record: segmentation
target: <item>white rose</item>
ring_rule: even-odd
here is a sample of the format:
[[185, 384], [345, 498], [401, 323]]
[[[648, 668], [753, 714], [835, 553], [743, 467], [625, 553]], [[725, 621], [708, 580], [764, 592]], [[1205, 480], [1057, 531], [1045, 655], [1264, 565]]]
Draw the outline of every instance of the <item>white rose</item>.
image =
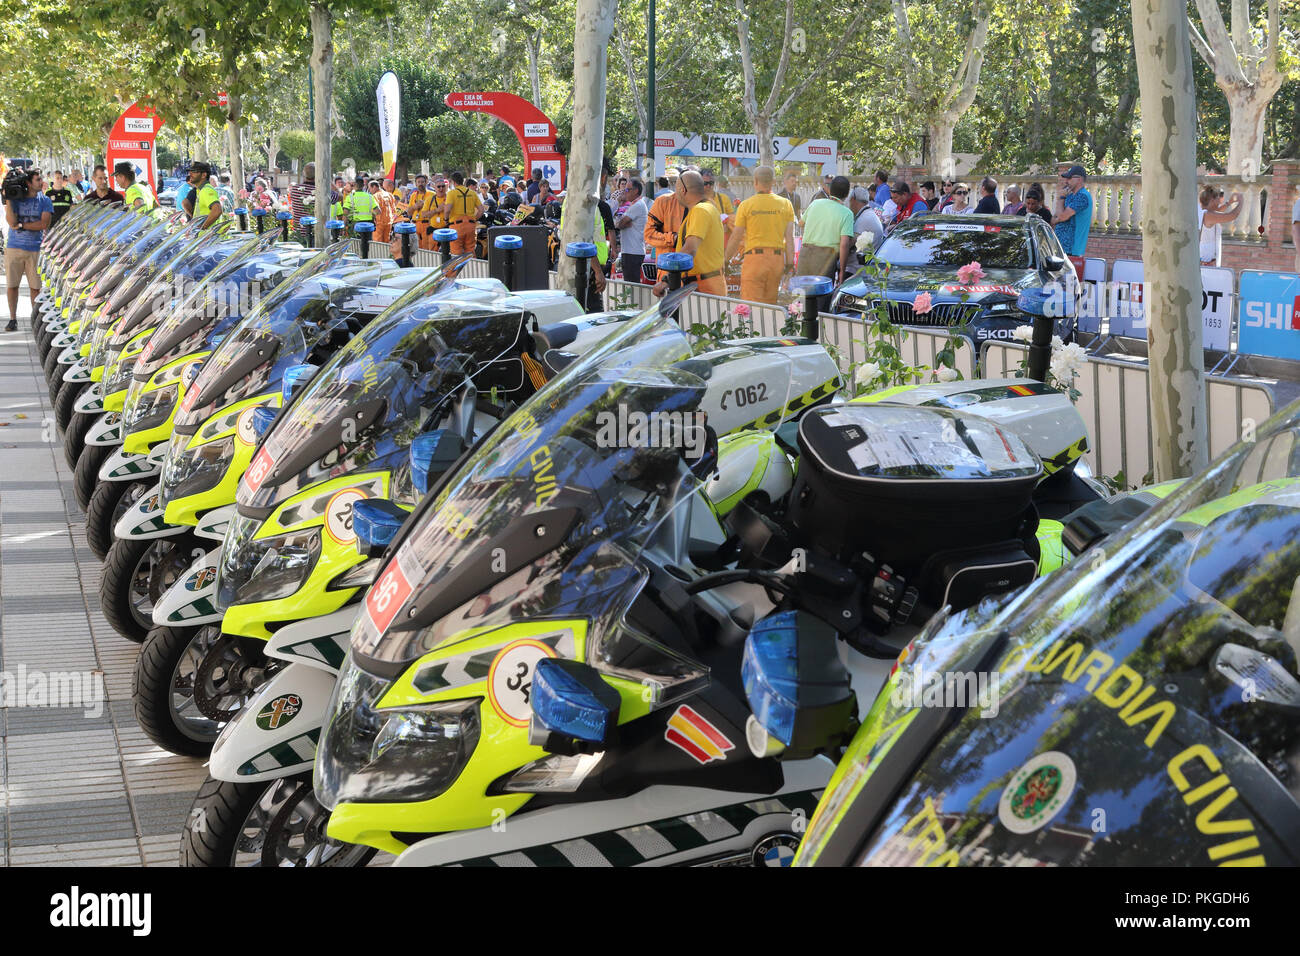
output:
[[943, 366], [936, 370], [936, 377], [940, 383], [944, 383], [954, 381], [958, 379], [958, 373], [954, 368]]
[[856, 251], [860, 254], [866, 255], [873, 251], [874, 247], [873, 235], [869, 231], [861, 233], [857, 238], [855, 244]]
[[1021, 325], [1014, 329], [1012, 336], [1014, 340], [1028, 343], [1032, 341], [1033, 331], [1032, 325]]
[[1053, 335], [1051, 341], [1051, 345], [1053, 349], [1058, 349], [1063, 347], [1064, 345], [1063, 339], [1058, 335]]
[[883, 373], [878, 364], [873, 362], [867, 362], [857, 366], [855, 369], [855, 383], [859, 385], [869, 385], [879, 379]]

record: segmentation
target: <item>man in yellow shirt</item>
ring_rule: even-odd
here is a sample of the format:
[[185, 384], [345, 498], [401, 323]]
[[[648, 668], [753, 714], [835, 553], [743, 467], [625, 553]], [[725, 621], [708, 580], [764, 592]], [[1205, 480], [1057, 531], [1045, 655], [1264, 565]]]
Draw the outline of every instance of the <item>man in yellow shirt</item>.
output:
[[429, 222], [432, 215], [432, 205], [434, 194], [428, 190], [428, 178], [424, 175], [417, 175], [416, 180], [416, 188], [411, 194], [408, 201], [408, 218], [417, 225], [418, 244], [421, 249], [434, 249]]
[[451, 243], [451, 251], [454, 255], [474, 251], [476, 236], [476, 221], [479, 214], [480, 200], [475, 190], [465, 186], [463, 173], [457, 169], [450, 174], [451, 185], [449, 190], [445, 193], [447, 200], [442, 210], [447, 223], [457, 232], [458, 238]]
[[[696, 281], [698, 292], [722, 296], [727, 292], [722, 270], [724, 263], [724, 247], [723, 228], [717, 207], [707, 201], [703, 178], [698, 172], [686, 171], [680, 177], [683, 193], [683, 201], [688, 211], [677, 239], [676, 250], [692, 255], [694, 262], [691, 272], [682, 276], [683, 282]], [[654, 287], [654, 294], [661, 297], [667, 290], [666, 281], [662, 279]]]
[[782, 275], [793, 270], [793, 236], [794, 210], [789, 200], [772, 193], [776, 171], [770, 166], [757, 166], [754, 171], [755, 195], [742, 201], [737, 208], [734, 229], [727, 243], [726, 258], [729, 263], [743, 250], [740, 297], [745, 300], [775, 304]]

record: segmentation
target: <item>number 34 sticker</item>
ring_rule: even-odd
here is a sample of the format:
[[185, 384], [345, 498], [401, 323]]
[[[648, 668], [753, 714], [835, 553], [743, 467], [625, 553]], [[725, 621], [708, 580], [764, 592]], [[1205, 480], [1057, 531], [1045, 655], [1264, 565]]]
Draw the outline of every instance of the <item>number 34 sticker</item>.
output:
[[534, 668], [540, 659], [558, 656], [550, 646], [535, 640], [523, 639], [512, 643], [503, 648], [491, 664], [488, 680], [489, 700], [495, 712], [507, 723], [517, 727], [526, 727], [531, 719], [531, 686]]

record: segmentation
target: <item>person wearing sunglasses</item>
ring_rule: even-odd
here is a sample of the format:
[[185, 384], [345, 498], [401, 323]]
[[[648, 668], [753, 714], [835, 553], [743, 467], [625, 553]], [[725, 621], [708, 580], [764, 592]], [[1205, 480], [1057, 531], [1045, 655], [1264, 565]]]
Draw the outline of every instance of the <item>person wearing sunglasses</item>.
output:
[[969, 201], [969, 185], [960, 182], [955, 184], [952, 193], [952, 201], [943, 211], [947, 214], [955, 215], [972, 214], [975, 208]]

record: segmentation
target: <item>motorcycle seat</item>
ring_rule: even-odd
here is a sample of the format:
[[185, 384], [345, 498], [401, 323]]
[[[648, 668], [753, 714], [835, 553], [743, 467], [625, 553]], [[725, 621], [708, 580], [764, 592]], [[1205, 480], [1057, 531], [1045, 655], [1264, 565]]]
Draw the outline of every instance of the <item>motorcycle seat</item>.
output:
[[540, 355], [554, 349], [561, 349], [575, 341], [578, 334], [578, 329], [576, 325], [569, 323], [558, 323], [538, 328], [533, 334]]

